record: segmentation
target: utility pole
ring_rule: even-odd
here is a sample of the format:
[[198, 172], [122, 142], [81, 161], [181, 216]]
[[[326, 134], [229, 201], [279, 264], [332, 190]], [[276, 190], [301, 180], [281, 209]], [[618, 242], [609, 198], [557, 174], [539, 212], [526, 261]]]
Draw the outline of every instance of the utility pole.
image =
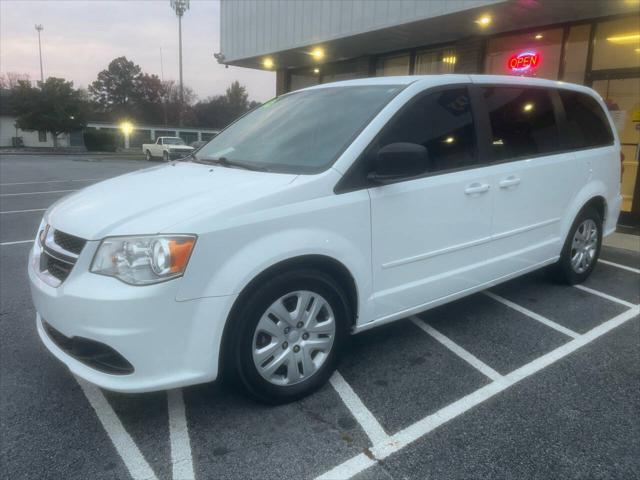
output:
[[167, 109], [167, 93], [165, 89], [166, 86], [164, 80], [163, 58], [162, 47], [160, 47], [160, 61], [161, 73], [162, 93], [163, 91], [162, 98], [164, 118], [164, 122], [165, 128], [168, 124]]
[[41, 32], [43, 29], [43, 25], [41, 24], [37, 24], [36, 23], [35, 28], [38, 33], [39, 54], [40, 68], [41, 82], [43, 83], [44, 81], [43, 68], [42, 58], [41, 39]]
[[184, 105], [183, 73], [182, 64], [182, 35], [181, 20], [183, 15], [189, 8], [189, 0], [170, 0], [171, 6], [174, 11], [178, 17], [179, 25], [179, 79], [180, 105], [181, 110], [180, 113], [180, 124], [182, 121], [182, 109]]

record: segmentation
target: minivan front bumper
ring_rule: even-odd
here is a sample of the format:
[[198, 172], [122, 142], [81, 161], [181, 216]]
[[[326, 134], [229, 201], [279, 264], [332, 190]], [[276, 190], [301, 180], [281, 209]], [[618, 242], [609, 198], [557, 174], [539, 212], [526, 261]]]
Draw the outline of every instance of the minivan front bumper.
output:
[[[67, 279], [56, 288], [45, 282], [38, 270], [40, 249], [35, 245], [29, 256], [28, 271], [32, 296], [37, 312], [36, 318], [38, 333], [44, 345], [76, 375], [103, 388], [123, 392], [143, 392], [172, 388], [215, 380], [218, 373], [218, 360], [224, 322], [236, 296], [212, 297], [183, 301], [175, 301], [180, 278], [154, 285], [138, 287], [125, 284], [116, 279], [89, 272], [89, 264], [99, 242], [88, 242], [85, 248]], [[114, 371], [105, 366], [105, 351], [119, 356], [132, 367]], [[91, 359], [92, 351], [87, 345], [96, 347], [96, 355], [102, 355], [102, 359]], [[80, 345], [80, 355], [74, 345]]]

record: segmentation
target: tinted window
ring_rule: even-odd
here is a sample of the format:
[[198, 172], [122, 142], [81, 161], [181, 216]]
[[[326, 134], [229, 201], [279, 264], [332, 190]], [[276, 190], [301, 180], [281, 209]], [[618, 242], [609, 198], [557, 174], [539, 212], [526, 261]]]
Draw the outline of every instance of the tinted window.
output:
[[490, 152], [492, 160], [502, 160], [551, 153], [560, 150], [559, 136], [555, 119], [554, 111], [548, 90], [542, 89], [530, 89], [507, 87], [486, 87], [482, 89], [490, 119], [491, 134], [490, 145]]
[[425, 95], [412, 103], [396, 117], [382, 134], [371, 150], [370, 154], [375, 154], [379, 148], [392, 143], [405, 142], [420, 144], [427, 148], [429, 156], [428, 171], [432, 172], [460, 168], [474, 163], [476, 158], [474, 128], [469, 98], [466, 88], [460, 88]]
[[305, 173], [316, 172], [327, 168], [360, 130], [404, 87], [396, 85], [364, 85], [358, 86], [329, 87], [296, 92], [273, 99], [252, 111], [221, 132], [197, 153], [197, 160], [202, 161], [223, 157], [230, 162], [278, 172]]
[[570, 146], [573, 148], [581, 148], [608, 145], [613, 144], [613, 136], [606, 115], [597, 101], [589, 95], [583, 93], [565, 90], [560, 90], [560, 95], [565, 111], [567, 121]]

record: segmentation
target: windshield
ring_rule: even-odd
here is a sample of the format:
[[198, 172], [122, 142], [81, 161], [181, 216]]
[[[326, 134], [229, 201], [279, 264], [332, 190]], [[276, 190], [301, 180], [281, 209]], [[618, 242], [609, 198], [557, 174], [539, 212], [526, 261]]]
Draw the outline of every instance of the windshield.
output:
[[180, 138], [174, 138], [168, 137], [163, 139], [163, 144], [168, 145], [185, 145], [185, 142]]
[[216, 136], [197, 153], [197, 161], [216, 160], [223, 159], [228, 166], [236, 162], [245, 166], [253, 166], [261, 170], [292, 173], [314, 173], [328, 168], [359, 132], [403, 87], [398, 85], [360, 86], [331, 87], [297, 92], [273, 99], [243, 117]]

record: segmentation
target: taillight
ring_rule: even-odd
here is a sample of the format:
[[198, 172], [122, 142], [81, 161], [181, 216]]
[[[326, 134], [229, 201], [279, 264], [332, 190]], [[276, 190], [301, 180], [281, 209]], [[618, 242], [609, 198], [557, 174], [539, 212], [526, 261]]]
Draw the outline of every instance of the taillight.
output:
[[624, 161], [625, 157], [623, 152], [621, 150], [620, 155], [620, 182], [622, 183], [623, 176], [624, 170]]

